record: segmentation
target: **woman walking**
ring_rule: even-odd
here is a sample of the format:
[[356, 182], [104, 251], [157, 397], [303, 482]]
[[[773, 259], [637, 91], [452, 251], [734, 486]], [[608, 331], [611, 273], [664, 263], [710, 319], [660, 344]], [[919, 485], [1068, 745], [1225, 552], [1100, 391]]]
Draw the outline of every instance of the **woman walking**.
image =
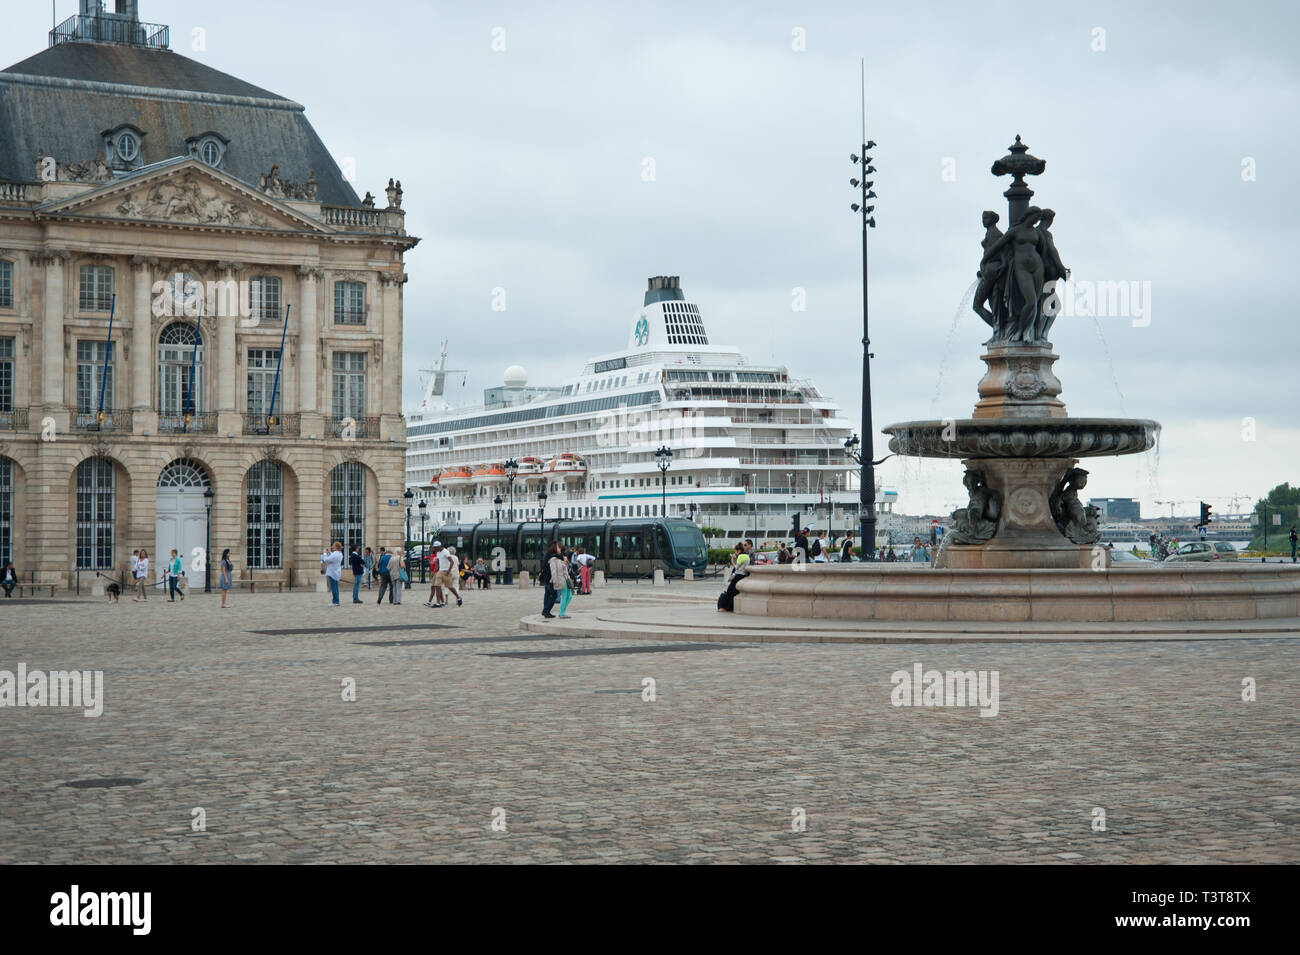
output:
[[[174, 603], [178, 592], [179, 581], [182, 571], [182, 563], [177, 550], [173, 548], [167, 568], [167, 582], [170, 594], [169, 601]], [[184, 600], [184, 593], [180, 593], [181, 599]]]
[[558, 595], [559, 603], [559, 618], [567, 618], [567, 608], [573, 595], [572, 581], [569, 571], [569, 566], [562, 553], [554, 553], [549, 562], [551, 577], [551, 583]]
[[390, 596], [395, 604], [401, 605], [406, 574], [405, 567], [405, 557], [403, 549], [399, 547], [394, 549], [393, 557], [389, 564], [390, 580], [391, 591]]
[[232, 585], [233, 565], [229, 558], [230, 551], [227, 547], [222, 553], [219, 568], [219, 580], [218, 585], [221, 592], [220, 608], [228, 608], [227, 599], [229, 591]]
[[134, 582], [137, 594], [133, 599], [137, 602], [147, 600], [146, 592], [149, 560], [146, 550], [141, 549], [134, 566]]

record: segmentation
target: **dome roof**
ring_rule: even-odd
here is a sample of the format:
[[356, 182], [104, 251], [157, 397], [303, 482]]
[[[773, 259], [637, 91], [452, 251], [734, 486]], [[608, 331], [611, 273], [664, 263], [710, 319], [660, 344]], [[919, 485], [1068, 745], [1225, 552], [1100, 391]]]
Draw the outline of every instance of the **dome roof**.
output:
[[505, 370], [504, 375], [504, 384], [510, 388], [521, 388], [525, 386], [527, 382], [527, 374], [524, 368], [519, 365], [512, 365]]

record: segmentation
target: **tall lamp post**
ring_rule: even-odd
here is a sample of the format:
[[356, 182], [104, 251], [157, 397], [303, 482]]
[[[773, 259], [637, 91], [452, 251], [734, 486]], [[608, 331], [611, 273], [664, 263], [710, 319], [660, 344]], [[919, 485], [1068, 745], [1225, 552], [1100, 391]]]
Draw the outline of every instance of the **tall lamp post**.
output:
[[509, 521], [514, 522], [513, 497], [513, 485], [518, 474], [518, 464], [516, 460], [511, 459], [504, 462], [504, 469], [509, 487]]
[[[406, 502], [406, 515], [405, 536], [402, 551], [405, 556], [409, 547], [410, 540], [411, 502], [414, 498], [414, 492], [408, 487], [404, 492], [403, 496]], [[408, 579], [404, 589], [410, 589], [409, 572], [408, 570]]]
[[867, 202], [876, 197], [869, 176], [876, 172], [866, 151], [875, 148], [876, 142], [866, 139], [865, 94], [865, 64], [863, 70], [863, 134], [861, 154], [851, 154], [850, 159], [860, 170], [860, 178], [850, 178], [850, 185], [860, 190], [860, 202], [851, 204], [852, 211], [860, 215], [861, 223], [862, 293], [863, 308], [862, 407], [861, 415], [862, 453], [853, 459], [860, 465], [860, 531], [864, 556], [874, 552], [876, 521], [874, 464], [872, 460], [874, 428], [872, 422], [870, 372], [870, 347], [868, 317], [868, 230], [876, 226], [871, 214], [875, 208]]
[[546, 549], [545, 525], [544, 514], [546, 502], [548, 495], [545, 486], [538, 492], [539, 510], [539, 517], [541, 525], [541, 540], [542, 558], [545, 559]]
[[211, 508], [215, 495], [210, 485], [204, 492], [204, 496], [206, 512], [206, 523], [204, 563], [204, 573], [205, 577], [204, 588], [205, 593], [211, 593], [210, 578], [210, 566], [211, 544], [210, 538], [211, 518]]
[[[495, 547], [501, 547], [500, 527], [501, 509], [503, 501], [502, 497], [498, 494], [494, 499], [496, 523], [496, 528]], [[497, 563], [495, 584], [501, 585], [501, 566], [494, 558], [494, 563]]]
[[427, 546], [427, 537], [425, 531], [425, 527], [427, 504], [427, 500], [422, 497], [418, 504], [420, 516], [421, 540], [421, 583], [426, 583], [426, 568], [428, 563]]
[[666, 473], [672, 464], [672, 450], [666, 446], [661, 446], [655, 453], [657, 465], [661, 472], [661, 517], [666, 517]]

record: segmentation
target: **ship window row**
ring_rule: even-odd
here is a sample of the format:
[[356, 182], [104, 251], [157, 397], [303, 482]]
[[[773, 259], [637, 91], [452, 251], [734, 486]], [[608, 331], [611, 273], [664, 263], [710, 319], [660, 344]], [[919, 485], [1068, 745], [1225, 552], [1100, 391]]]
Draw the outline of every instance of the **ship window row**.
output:
[[605, 397], [539, 407], [526, 408], [515, 411], [481, 415], [417, 426], [408, 429], [408, 438], [444, 432], [502, 426], [510, 424], [565, 416], [586, 414], [626, 406], [630, 407], [653, 403], [660, 398], [658, 390], [633, 394]]
[[[617, 376], [598, 380], [587, 381], [585, 390], [586, 392], [607, 390], [613, 388], [624, 387], [627, 383], [627, 376]], [[638, 383], [643, 379], [638, 378]], [[565, 393], [569, 393], [567, 387]]]
[[[609, 489], [635, 487], [659, 487], [659, 479], [653, 478], [627, 478], [619, 480], [600, 480], [599, 489]], [[686, 484], [693, 484], [693, 476], [675, 476], [669, 479], [669, 484], [673, 485]]]

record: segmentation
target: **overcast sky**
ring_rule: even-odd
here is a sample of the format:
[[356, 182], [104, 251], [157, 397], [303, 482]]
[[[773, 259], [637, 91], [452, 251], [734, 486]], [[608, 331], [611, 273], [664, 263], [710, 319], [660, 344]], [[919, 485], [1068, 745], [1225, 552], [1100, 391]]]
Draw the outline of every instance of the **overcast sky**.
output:
[[[171, 24], [174, 50], [298, 101], [336, 158], [355, 162], [357, 192], [381, 192], [390, 175], [403, 181], [408, 230], [423, 239], [407, 259], [404, 397], [411, 403], [443, 337], [450, 338], [449, 366], [468, 371], [463, 401], [479, 400], [509, 364], [524, 364], [533, 383], [567, 382], [588, 356], [621, 348], [650, 274], [679, 274], [714, 343], [738, 344], [754, 361], [776, 359], [838, 401], [851, 419], [859, 416], [861, 315], [859, 234], [848, 154], [860, 145], [859, 57], [867, 58], [868, 136], [875, 140], [876, 228], [871, 234], [871, 317], [875, 424], [971, 414], [987, 329], [969, 308], [969, 290], [980, 255], [981, 210], [1007, 208], [989, 168], [1018, 133], [1048, 168], [1032, 182], [1036, 204], [1056, 209], [1055, 241], [1075, 280], [1150, 283], [1149, 317], [1060, 317], [1051, 333], [1070, 415], [1154, 418], [1163, 425], [1159, 454], [1089, 461], [1091, 495], [1141, 497], [1145, 514], [1194, 511], [1199, 498], [1226, 514], [1233, 494], [1248, 502], [1282, 481], [1300, 481], [1295, 289], [1300, 142], [1296, 5], [934, 3], [448, 3], [320, 0], [299, 4], [140, 1], [142, 20]], [[958, 463], [893, 459], [878, 471], [908, 513], [947, 511], [963, 500]], [[0, 60], [11, 64], [45, 47], [51, 4], [6, 0]], [[806, 289], [807, 311], [791, 310], [793, 288]], [[495, 287], [506, 288], [506, 312], [491, 311]], [[59, 20], [77, 11], [73, 0], [58, 0]], [[191, 50], [194, 28], [202, 28], [206, 50]]]

